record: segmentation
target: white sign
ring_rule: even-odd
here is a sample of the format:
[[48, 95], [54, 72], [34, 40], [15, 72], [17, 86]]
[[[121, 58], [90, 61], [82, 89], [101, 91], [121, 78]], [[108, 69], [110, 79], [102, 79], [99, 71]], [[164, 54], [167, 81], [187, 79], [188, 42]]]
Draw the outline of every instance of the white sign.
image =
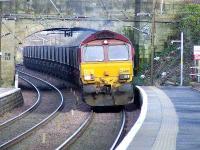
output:
[[200, 46], [194, 46], [194, 55], [199, 55], [200, 53]]
[[194, 60], [200, 60], [200, 46], [194, 46]]

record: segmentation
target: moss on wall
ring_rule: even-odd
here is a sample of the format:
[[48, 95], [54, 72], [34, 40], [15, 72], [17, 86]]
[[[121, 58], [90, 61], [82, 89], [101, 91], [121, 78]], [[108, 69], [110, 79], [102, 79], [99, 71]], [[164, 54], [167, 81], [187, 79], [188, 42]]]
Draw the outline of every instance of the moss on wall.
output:
[[2, 54], [1, 61], [1, 74], [2, 82], [1, 87], [9, 87], [13, 85], [14, 79], [15, 70], [14, 66], [15, 58], [15, 39], [13, 33], [15, 33], [15, 21], [11, 21], [7, 22], [4, 20], [3, 19], [2, 31], [2, 35], [6, 35], [8, 33], [10, 34], [6, 36], [3, 36], [1, 40], [2, 44], [1, 50]]

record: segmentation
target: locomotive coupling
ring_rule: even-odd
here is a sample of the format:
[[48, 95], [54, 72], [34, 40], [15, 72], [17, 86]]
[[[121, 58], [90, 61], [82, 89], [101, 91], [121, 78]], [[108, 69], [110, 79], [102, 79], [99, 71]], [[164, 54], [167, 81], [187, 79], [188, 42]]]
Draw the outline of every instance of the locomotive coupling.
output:
[[130, 83], [126, 83], [128, 84], [124, 84], [118, 87], [112, 87], [107, 85], [107, 86], [98, 87], [98, 88], [94, 85], [84, 85], [83, 88], [83, 100], [88, 104], [91, 106], [108, 106], [119, 105], [123, 105], [131, 103], [134, 101], [134, 96], [133, 85]]

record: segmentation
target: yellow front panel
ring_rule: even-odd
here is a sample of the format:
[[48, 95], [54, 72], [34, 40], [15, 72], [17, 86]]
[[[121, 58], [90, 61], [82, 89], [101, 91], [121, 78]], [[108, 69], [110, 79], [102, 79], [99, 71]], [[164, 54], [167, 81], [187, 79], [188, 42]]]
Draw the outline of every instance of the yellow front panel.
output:
[[[85, 84], [89, 84], [91, 83], [99, 85], [109, 85], [114, 86], [116, 87], [120, 85], [119, 80], [119, 74], [128, 74], [130, 75], [130, 79], [125, 81], [126, 82], [130, 82], [132, 81], [133, 71], [133, 65], [132, 61], [118, 61], [116, 62], [104, 62], [86, 63], [82, 63], [81, 66], [81, 75], [82, 83]], [[87, 82], [84, 78], [84, 76], [89, 76], [93, 74], [94, 78], [93, 80], [87, 80]]]

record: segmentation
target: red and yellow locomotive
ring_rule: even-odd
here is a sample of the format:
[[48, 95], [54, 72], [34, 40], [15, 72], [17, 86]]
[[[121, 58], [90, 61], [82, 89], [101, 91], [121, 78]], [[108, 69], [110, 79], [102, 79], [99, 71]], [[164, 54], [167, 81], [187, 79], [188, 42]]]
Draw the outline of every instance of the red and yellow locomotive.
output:
[[28, 46], [24, 48], [24, 62], [25, 66], [35, 69], [45, 71], [67, 79], [71, 79], [81, 87], [83, 100], [88, 104], [92, 106], [104, 106], [125, 105], [134, 102], [133, 77], [134, 77], [133, 72], [134, 62], [133, 64], [134, 53], [134, 49], [129, 39], [122, 35], [108, 30], [104, 30], [91, 33], [84, 36], [80, 42], [77, 42], [76, 45], [60, 46]]

